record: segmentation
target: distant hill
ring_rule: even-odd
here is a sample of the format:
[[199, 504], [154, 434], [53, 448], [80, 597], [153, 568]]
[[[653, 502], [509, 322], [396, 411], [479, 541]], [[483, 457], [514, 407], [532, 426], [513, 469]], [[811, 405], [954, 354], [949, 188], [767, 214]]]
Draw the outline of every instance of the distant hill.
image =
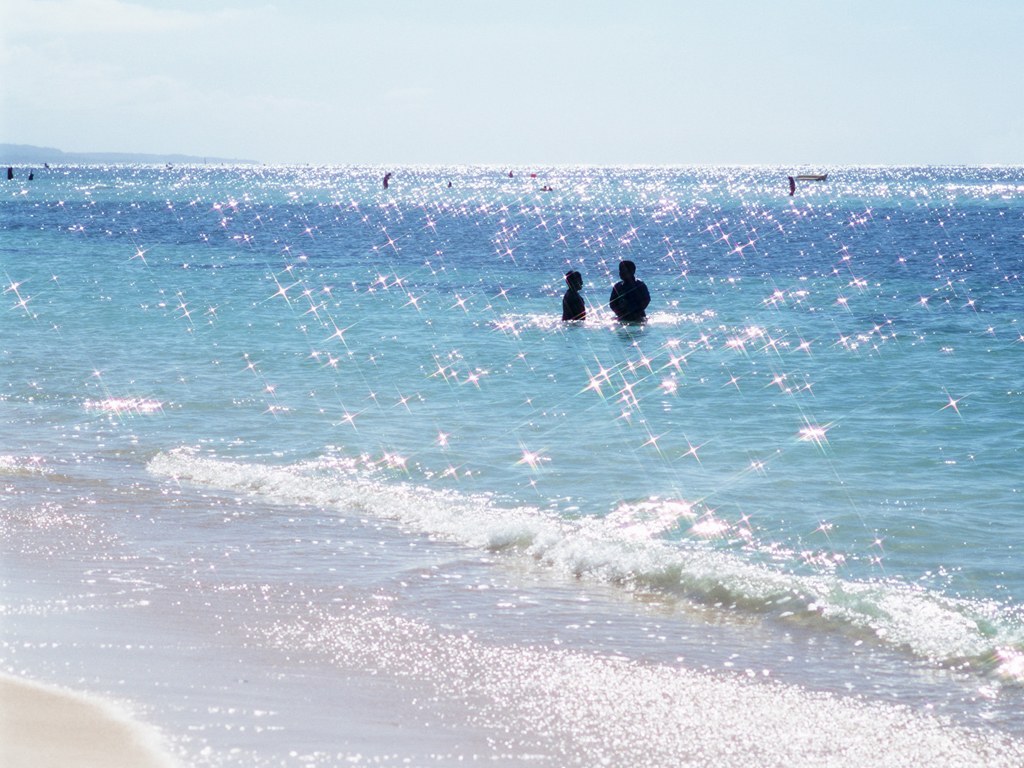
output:
[[0, 144], [0, 165], [29, 164], [162, 164], [257, 164], [257, 161], [244, 159], [196, 156], [177, 154], [153, 154], [97, 152], [93, 153], [67, 152], [55, 148], [18, 144]]

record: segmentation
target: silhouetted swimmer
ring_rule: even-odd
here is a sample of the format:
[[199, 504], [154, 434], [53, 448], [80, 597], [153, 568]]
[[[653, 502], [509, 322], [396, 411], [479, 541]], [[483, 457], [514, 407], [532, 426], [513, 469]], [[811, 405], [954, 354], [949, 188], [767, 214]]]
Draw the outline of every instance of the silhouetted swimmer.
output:
[[387, 189], [389, 186], [389, 182], [393, 174], [389, 172], [384, 175], [383, 181], [383, 188]]
[[29, 181], [33, 181], [34, 179], [34, 172], [32, 171], [29, 172], [28, 179]]
[[793, 176], [788, 176], [789, 186], [789, 195], [792, 196], [794, 195], [796, 188], [796, 184], [795, 180]]
[[511, 171], [509, 171], [508, 176], [509, 178], [513, 178], [514, 177], [514, 173]]
[[645, 311], [650, 302], [650, 295], [647, 286], [641, 281], [635, 278], [636, 267], [633, 261], [624, 260], [619, 263], [619, 271], [620, 281], [613, 286], [609, 302], [610, 307], [620, 322], [637, 323], [643, 322], [647, 319]]
[[7, 179], [9, 180], [13, 180], [14, 176], [13, 171], [13, 167], [8, 167], [7, 172]]
[[582, 297], [579, 293], [583, 286], [583, 280], [580, 272], [571, 270], [566, 273], [565, 278], [568, 288], [563, 296], [562, 305], [562, 321], [575, 321], [584, 320], [586, 316], [585, 304]]
[[452, 188], [452, 182], [450, 181], [447, 182], [447, 187], [450, 188]]

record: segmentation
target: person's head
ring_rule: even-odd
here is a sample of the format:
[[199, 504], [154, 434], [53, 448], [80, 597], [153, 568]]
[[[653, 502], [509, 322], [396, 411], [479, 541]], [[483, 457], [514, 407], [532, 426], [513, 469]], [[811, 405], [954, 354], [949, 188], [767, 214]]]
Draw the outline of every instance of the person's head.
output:
[[630, 260], [624, 260], [619, 263], [619, 275], [621, 279], [626, 280], [633, 279], [635, 275], [636, 269], [635, 263]]
[[583, 288], [583, 280], [580, 272], [571, 270], [566, 273], [565, 278], [567, 285], [572, 289], [578, 291]]

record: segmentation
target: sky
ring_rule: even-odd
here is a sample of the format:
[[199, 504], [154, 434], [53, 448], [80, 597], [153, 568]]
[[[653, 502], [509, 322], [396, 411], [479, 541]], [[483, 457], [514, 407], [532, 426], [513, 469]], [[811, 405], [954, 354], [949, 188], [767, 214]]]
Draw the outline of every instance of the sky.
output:
[[778, 165], [828, 167], [839, 165], [1024, 164], [1024, 0], [409, 0], [0, 0], [0, 143], [36, 144], [76, 152], [172, 153], [250, 159], [266, 163], [452, 165]]

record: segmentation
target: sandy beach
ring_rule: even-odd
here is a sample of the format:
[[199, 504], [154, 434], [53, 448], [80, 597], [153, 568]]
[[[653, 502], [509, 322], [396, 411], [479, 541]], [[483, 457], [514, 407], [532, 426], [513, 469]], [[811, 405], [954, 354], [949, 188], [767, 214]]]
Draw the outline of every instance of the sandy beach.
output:
[[66, 768], [71, 765], [80, 768], [169, 768], [177, 764], [162, 750], [159, 736], [156, 731], [132, 718], [112, 703], [73, 692], [7, 676], [0, 676], [0, 763], [7, 768]]

